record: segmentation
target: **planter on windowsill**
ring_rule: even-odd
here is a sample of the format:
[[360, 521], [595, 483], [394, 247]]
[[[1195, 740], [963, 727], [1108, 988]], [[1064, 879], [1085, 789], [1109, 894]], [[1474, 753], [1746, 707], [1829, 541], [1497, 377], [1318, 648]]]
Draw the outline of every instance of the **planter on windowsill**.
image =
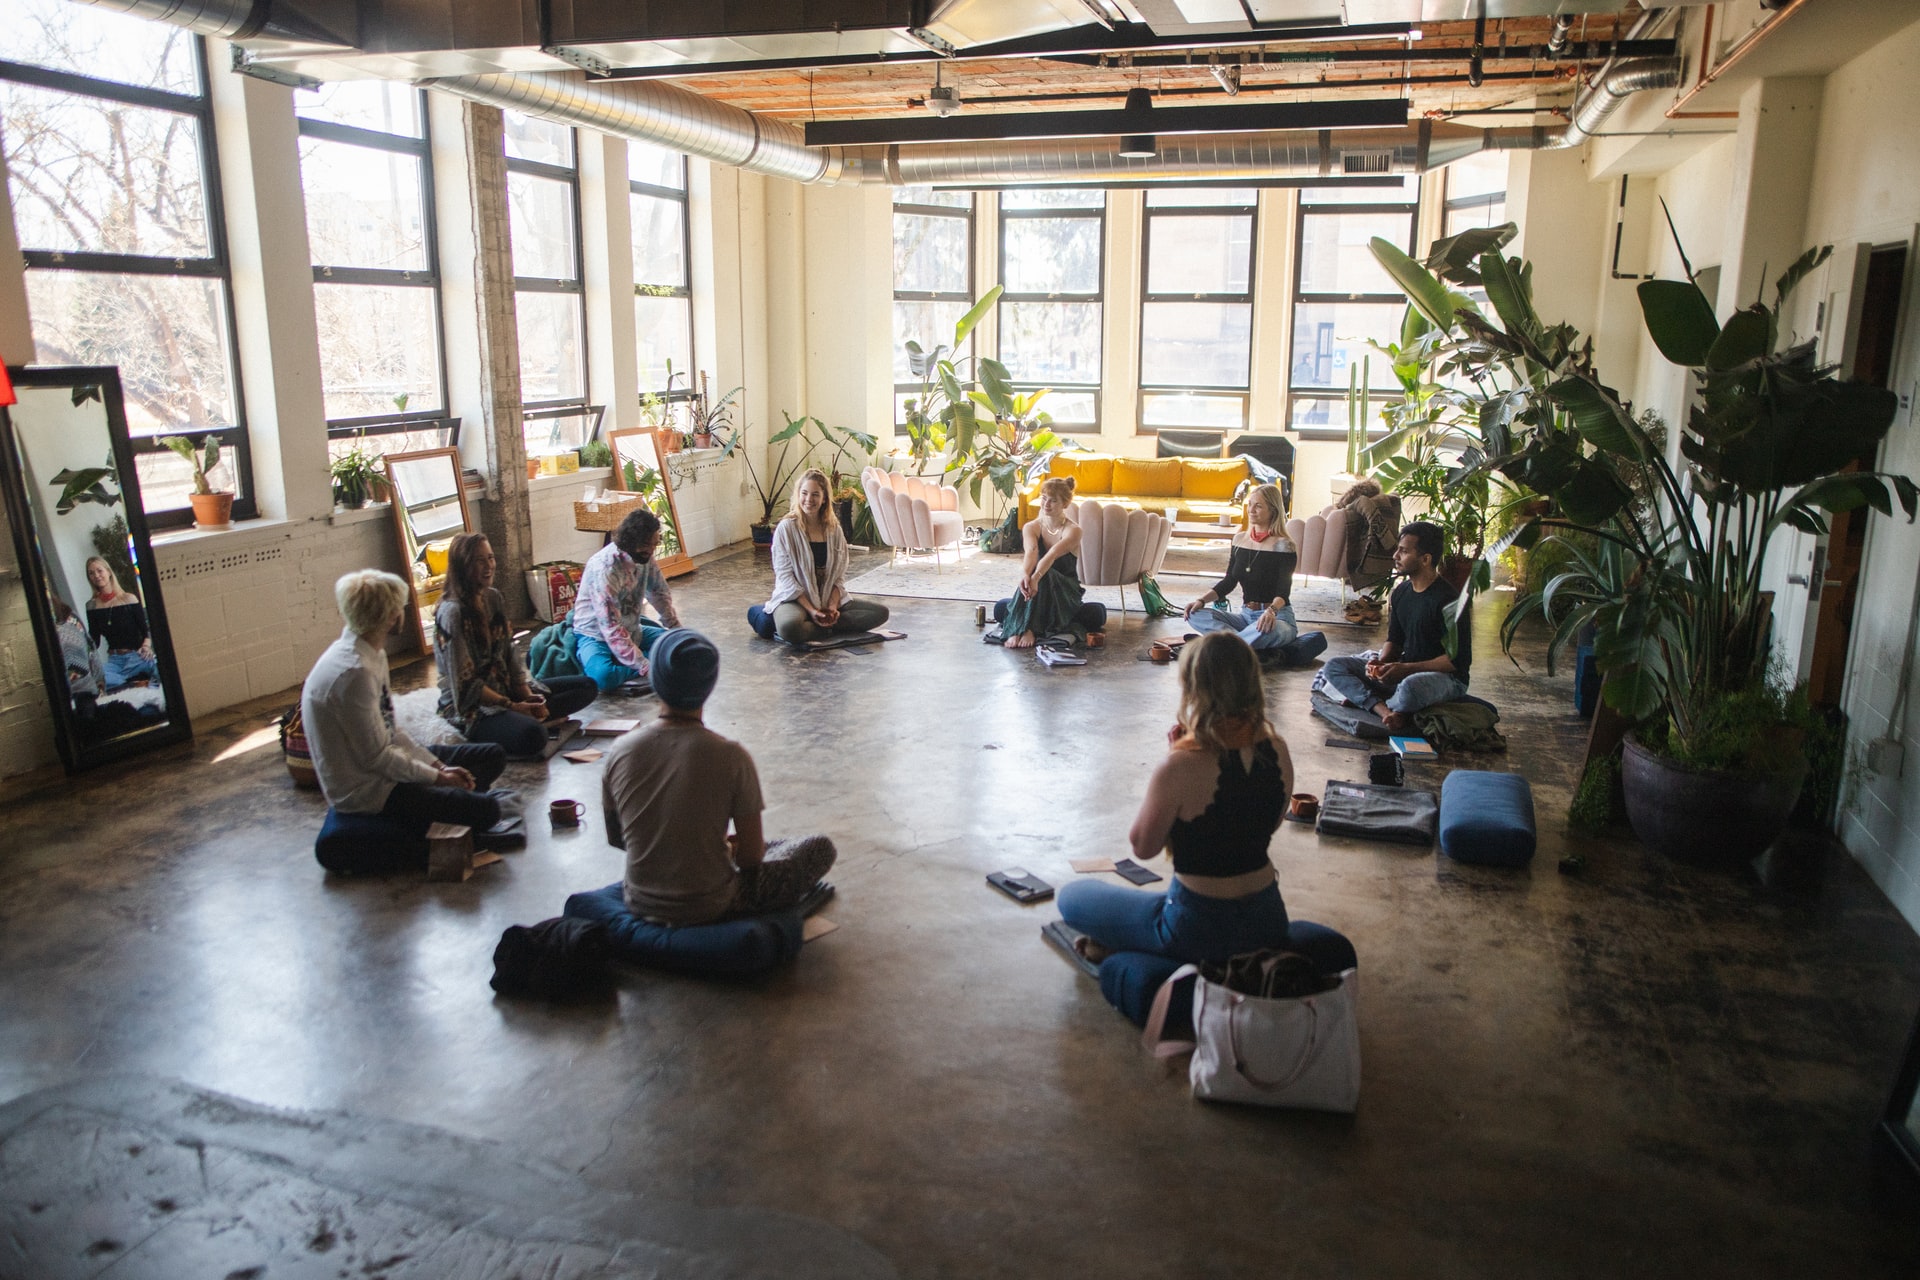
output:
[[232, 493], [219, 492], [207, 494], [194, 493], [189, 495], [196, 527], [202, 530], [214, 530], [228, 528], [231, 523], [231, 514], [234, 497]]

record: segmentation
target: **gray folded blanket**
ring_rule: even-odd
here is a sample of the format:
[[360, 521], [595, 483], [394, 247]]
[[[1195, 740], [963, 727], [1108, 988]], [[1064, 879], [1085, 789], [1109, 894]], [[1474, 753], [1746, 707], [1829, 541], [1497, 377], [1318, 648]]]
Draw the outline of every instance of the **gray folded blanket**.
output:
[[1438, 800], [1432, 793], [1403, 787], [1335, 780], [1329, 782], [1322, 798], [1318, 826], [1320, 833], [1425, 846], [1432, 842], [1437, 826]]

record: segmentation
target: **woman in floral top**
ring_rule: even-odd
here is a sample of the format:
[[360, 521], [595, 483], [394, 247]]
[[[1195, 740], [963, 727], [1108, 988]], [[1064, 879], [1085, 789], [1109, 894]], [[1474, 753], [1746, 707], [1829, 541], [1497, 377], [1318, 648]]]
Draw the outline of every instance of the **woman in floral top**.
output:
[[[571, 614], [578, 664], [603, 692], [613, 692], [626, 682], [646, 675], [648, 654], [660, 636], [681, 624], [664, 577], [652, 559], [661, 526], [657, 515], [642, 508], [627, 514], [615, 531], [611, 542], [588, 559]], [[645, 601], [652, 601], [663, 625], [656, 625], [642, 612]]]
[[439, 713], [462, 730], [469, 741], [500, 744], [510, 758], [537, 759], [544, 756], [549, 736], [544, 722], [559, 720], [591, 703], [599, 690], [587, 677], [559, 677], [543, 682], [533, 682], [512, 645], [512, 633], [501, 593], [493, 587], [497, 563], [486, 536], [468, 533], [455, 536], [449, 551], [446, 591], [435, 615], [435, 652], [441, 687]]

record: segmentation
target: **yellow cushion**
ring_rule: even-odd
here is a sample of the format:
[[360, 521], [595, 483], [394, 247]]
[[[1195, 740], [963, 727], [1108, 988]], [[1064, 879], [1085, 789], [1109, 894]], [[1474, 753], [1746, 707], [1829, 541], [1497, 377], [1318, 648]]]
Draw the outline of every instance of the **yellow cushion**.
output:
[[1126, 496], [1163, 497], [1179, 497], [1182, 492], [1182, 459], [1154, 459], [1116, 458], [1113, 465], [1112, 492]]
[[1049, 464], [1050, 475], [1054, 477], [1071, 477], [1075, 482], [1075, 497], [1104, 495], [1114, 492], [1113, 483], [1114, 460], [1112, 456], [1075, 452], [1066, 452], [1053, 455]]
[[1247, 462], [1240, 458], [1227, 459], [1183, 459], [1182, 496], [1193, 499], [1214, 500], [1230, 500], [1238, 484], [1251, 473]]

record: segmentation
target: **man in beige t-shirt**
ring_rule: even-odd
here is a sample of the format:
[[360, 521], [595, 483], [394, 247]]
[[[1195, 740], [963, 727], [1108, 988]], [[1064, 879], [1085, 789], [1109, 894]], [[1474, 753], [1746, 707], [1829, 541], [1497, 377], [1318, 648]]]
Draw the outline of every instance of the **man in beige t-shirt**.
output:
[[695, 630], [677, 629], [660, 638], [651, 655], [651, 684], [662, 705], [659, 719], [620, 738], [606, 756], [603, 789], [609, 841], [627, 852], [624, 892], [627, 908], [648, 921], [677, 926], [707, 923], [729, 915], [759, 915], [793, 910], [813, 891], [836, 857], [831, 840], [816, 836], [765, 844], [761, 817], [763, 801], [756, 768], [746, 748], [703, 725], [703, 706], [717, 680], [719, 658], [714, 645]]

